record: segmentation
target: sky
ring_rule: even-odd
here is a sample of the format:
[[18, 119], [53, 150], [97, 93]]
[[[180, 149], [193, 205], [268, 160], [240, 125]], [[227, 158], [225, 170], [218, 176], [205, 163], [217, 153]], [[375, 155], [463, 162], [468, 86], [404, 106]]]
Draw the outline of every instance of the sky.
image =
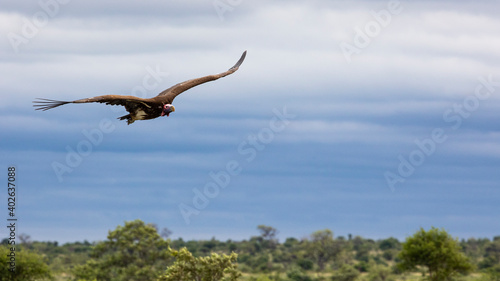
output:
[[[136, 218], [173, 231], [171, 238], [241, 240], [258, 235], [257, 226], [263, 224], [278, 229], [280, 242], [289, 237], [303, 238], [318, 230], [331, 229], [335, 236], [359, 235], [371, 239], [406, 238], [421, 228], [440, 227], [459, 239], [500, 236], [500, 25], [498, 1], [283, 1], [244, 0], [184, 1], [113, 1], [79, 0], [0, 1], [0, 12], [0, 121], [1, 207], [5, 225], [16, 219], [16, 236], [27, 233], [32, 240], [65, 242], [105, 240], [109, 230]], [[126, 114], [125, 108], [94, 104], [71, 104], [44, 112], [32, 110], [34, 98], [73, 100], [107, 94], [152, 97], [174, 84], [205, 75], [223, 72], [233, 65], [246, 49], [246, 60], [235, 74], [192, 88], [174, 100], [176, 111], [167, 117], [128, 124], [115, 118]], [[8, 217], [8, 167], [15, 167], [15, 215]], [[0, 238], [10, 237], [6, 227], [1, 228]]]

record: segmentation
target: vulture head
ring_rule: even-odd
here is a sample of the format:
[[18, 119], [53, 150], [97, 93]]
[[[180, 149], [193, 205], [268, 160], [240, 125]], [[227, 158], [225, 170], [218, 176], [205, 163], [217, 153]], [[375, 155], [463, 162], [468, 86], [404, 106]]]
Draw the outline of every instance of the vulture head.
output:
[[163, 107], [163, 109], [161, 115], [162, 116], [166, 115], [168, 117], [170, 113], [175, 111], [175, 107], [173, 105], [169, 104], [165, 104]]

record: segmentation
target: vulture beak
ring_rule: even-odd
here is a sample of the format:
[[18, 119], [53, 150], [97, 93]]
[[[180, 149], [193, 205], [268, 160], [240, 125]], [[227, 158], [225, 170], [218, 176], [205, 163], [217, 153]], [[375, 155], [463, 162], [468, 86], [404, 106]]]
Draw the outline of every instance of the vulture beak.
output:
[[170, 113], [175, 111], [175, 107], [173, 105], [167, 104], [165, 106], [164, 104], [163, 110], [161, 114], [161, 116], [167, 115], [166, 116], [168, 117]]

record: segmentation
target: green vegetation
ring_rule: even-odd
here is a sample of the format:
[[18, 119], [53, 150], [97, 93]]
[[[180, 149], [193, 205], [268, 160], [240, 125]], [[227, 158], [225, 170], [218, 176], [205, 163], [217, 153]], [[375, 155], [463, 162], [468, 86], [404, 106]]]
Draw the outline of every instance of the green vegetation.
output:
[[[0, 280], [11, 281], [20, 281], [43, 280], [52, 280], [52, 275], [46, 263], [47, 261], [44, 257], [26, 249], [18, 250], [17, 246], [15, 251], [10, 250], [11, 246], [2, 245], [0, 248], [0, 261], [1, 265], [0, 270]], [[11, 267], [15, 267], [14, 272], [10, 271]]]
[[169, 266], [164, 275], [163, 275], [157, 280], [162, 281], [217, 281], [221, 280], [236, 281], [241, 275], [236, 266], [237, 255], [233, 253], [230, 255], [212, 253], [212, 255], [207, 257], [195, 257], [185, 248], [183, 248], [179, 251], [169, 250], [176, 259], [173, 265]]
[[334, 272], [331, 278], [332, 281], [353, 281], [357, 279], [360, 274], [360, 272], [355, 268], [352, 265], [344, 264], [338, 270]]
[[137, 280], [146, 281], [152, 281], [157, 280], [161, 271], [165, 269], [170, 259], [168, 248], [168, 242], [162, 239], [155, 226], [146, 224], [140, 220], [136, 220], [131, 222], [126, 222], [124, 227], [118, 226], [116, 230], [110, 231], [106, 241], [98, 243], [94, 246], [90, 254], [90, 259], [83, 265], [77, 266], [73, 269], [73, 273], [76, 278], [80, 280], [127, 281], [133, 281]]
[[411, 237], [407, 238], [399, 255], [401, 262], [398, 264], [399, 268], [405, 271], [415, 271], [419, 265], [425, 267], [428, 274], [431, 281], [450, 280], [458, 274], [469, 274], [473, 269], [473, 265], [461, 250], [458, 240], [453, 239], [446, 231], [433, 228], [428, 231], [421, 229]]
[[196, 241], [185, 241], [180, 238], [175, 240], [167, 239], [171, 232], [168, 228], [159, 232], [156, 226], [136, 220], [124, 224], [109, 232], [107, 239], [98, 243], [79, 242], [60, 245], [56, 242], [42, 242], [30, 241], [29, 236], [23, 235], [23, 242], [16, 246], [16, 271], [14, 276], [8, 270], [8, 240], [2, 240], [0, 280], [41, 280], [72, 281], [130, 280], [139, 281], [157, 280], [161, 281], [180, 280], [213, 281], [217, 280], [264, 281], [372, 281], [420, 280], [500, 281], [500, 235], [492, 240], [485, 238], [472, 238], [460, 241], [452, 238], [446, 231], [433, 228], [426, 231], [421, 229], [402, 243], [393, 237], [379, 240], [368, 239], [359, 236], [337, 237], [328, 229], [317, 231], [302, 239], [288, 238], [280, 242], [277, 237], [278, 230], [270, 226], [259, 225], [256, 230], [257, 235], [241, 241], [220, 241], [215, 239]]

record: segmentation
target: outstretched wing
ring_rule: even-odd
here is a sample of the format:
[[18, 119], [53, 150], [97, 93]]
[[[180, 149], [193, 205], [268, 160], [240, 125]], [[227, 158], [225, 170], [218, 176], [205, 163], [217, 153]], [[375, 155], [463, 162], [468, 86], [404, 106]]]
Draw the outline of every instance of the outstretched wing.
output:
[[109, 95], [100, 96], [72, 101], [59, 101], [55, 100], [38, 98], [38, 100], [33, 101], [35, 110], [41, 110], [45, 111], [65, 104], [74, 103], [91, 103], [93, 102], [104, 103], [108, 105], [120, 105], [124, 106], [130, 113], [130, 110], [139, 106], [142, 107], [142, 106], [151, 107], [149, 103], [149, 99], [144, 99], [133, 96]]
[[171, 104], [175, 97], [180, 94], [189, 89], [198, 85], [208, 82], [213, 81], [231, 74], [238, 70], [239, 66], [241, 65], [244, 60], [246, 56], [246, 51], [244, 51], [242, 55], [236, 64], [228, 70], [219, 74], [211, 75], [185, 81], [177, 84], [165, 90], [158, 95], [155, 99], [159, 99], [165, 104]]

